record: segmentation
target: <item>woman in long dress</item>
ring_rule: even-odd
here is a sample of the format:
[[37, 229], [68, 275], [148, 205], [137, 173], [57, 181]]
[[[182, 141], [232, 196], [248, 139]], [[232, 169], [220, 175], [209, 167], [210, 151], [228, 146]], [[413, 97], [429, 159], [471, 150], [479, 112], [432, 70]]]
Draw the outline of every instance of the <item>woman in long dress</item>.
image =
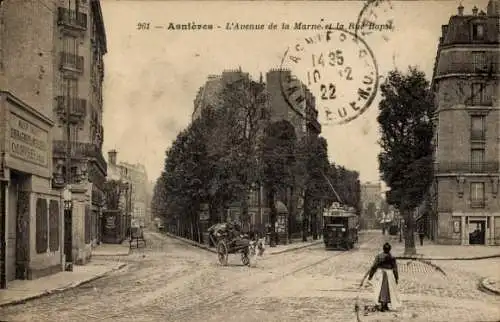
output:
[[370, 282], [374, 276], [375, 277], [374, 290], [374, 300], [377, 305], [380, 304], [380, 311], [389, 311], [389, 304], [392, 309], [397, 309], [401, 307], [401, 303], [398, 295], [397, 286], [399, 278], [396, 260], [391, 254], [391, 246], [388, 242], [383, 245], [383, 252], [377, 255], [369, 271], [365, 275], [361, 284], [362, 284], [367, 275]]

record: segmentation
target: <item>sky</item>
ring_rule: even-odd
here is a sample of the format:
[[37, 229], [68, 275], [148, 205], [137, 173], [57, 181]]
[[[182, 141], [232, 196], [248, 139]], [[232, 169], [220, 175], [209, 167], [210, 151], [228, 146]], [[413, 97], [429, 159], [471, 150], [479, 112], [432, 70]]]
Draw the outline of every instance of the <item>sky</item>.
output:
[[[103, 124], [105, 129], [103, 152], [113, 149], [118, 150], [118, 161], [136, 162], [145, 164], [150, 181], [156, 180], [162, 171], [166, 152], [179, 132], [190, 124], [195, 95], [210, 74], [220, 74], [223, 70], [240, 68], [257, 80], [260, 74], [279, 67], [286, 49], [307, 37], [314, 36], [318, 31], [296, 30], [225, 30], [227, 23], [253, 24], [288, 23], [318, 24], [327, 22], [344, 24], [345, 28], [357, 20], [364, 3], [359, 1], [255, 1], [249, 2], [217, 1], [141, 1], [103, 0], [101, 4], [106, 31], [108, 51], [105, 57], [104, 102]], [[367, 18], [383, 25], [391, 19], [393, 29], [373, 32], [362, 37], [372, 51], [381, 76], [393, 69], [407, 70], [409, 65], [416, 66], [431, 78], [442, 24], [447, 24], [450, 16], [456, 14], [460, 2], [465, 8], [465, 14], [470, 14], [473, 6], [486, 10], [487, 0], [467, 1], [398, 1], [387, 2], [374, 9], [375, 15]], [[377, 157], [380, 150], [378, 144], [379, 132], [376, 120], [380, 95], [380, 90], [364, 114], [350, 122], [342, 125], [329, 125], [320, 110], [320, 122], [324, 123], [321, 135], [327, 139], [330, 161], [359, 172], [362, 182], [380, 180]], [[154, 27], [170, 24], [214, 24], [214, 30], [169, 30]], [[347, 97], [356, 89], [343, 86], [340, 91]], [[150, 23], [150, 30], [138, 30], [138, 23]], [[313, 94], [318, 97], [322, 94], [314, 89]], [[353, 60], [354, 68], [362, 64]]]

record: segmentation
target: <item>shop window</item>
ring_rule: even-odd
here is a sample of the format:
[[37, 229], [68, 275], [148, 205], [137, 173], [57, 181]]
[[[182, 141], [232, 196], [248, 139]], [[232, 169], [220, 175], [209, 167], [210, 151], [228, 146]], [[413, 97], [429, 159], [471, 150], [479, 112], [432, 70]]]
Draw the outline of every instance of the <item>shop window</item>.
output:
[[43, 253], [47, 251], [48, 243], [48, 218], [47, 203], [46, 199], [38, 198], [36, 204], [36, 250], [38, 254]]
[[85, 228], [84, 235], [85, 243], [88, 244], [91, 242], [91, 224], [90, 211], [90, 207], [87, 205], [85, 208], [84, 224]]
[[50, 200], [49, 205], [49, 228], [50, 232], [49, 239], [49, 248], [51, 252], [59, 250], [59, 225], [60, 213], [59, 202], [55, 200]]

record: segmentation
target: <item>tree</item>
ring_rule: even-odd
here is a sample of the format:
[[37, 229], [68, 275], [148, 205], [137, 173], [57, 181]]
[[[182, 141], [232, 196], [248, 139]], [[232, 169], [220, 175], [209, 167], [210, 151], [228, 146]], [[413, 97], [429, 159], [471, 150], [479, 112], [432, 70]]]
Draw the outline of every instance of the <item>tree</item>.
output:
[[123, 185], [122, 181], [118, 180], [110, 180], [105, 182], [104, 187], [104, 192], [106, 199], [106, 205], [108, 210], [119, 210], [120, 208], [120, 199], [122, 195], [123, 189]]
[[414, 238], [415, 225], [413, 211], [422, 201], [432, 182], [433, 174], [432, 156], [433, 152], [432, 140], [433, 134], [433, 118], [435, 110], [433, 103], [433, 97], [424, 73], [413, 67], [409, 67], [408, 73], [404, 74], [397, 70], [391, 71], [385, 81], [381, 86], [382, 99], [379, 105], [379, 114], [377, 118], [381, 131], [381, 138], [379, 142], [382, 150], [378, 158], [382, 178], [390, 188], [386, 195], [388, 203], [395, 206], [401, 213], [406, 223], [405, 244], [405, 253], [411, 255], [416, 253]]
[[301, 141], [299, 148], [299, 155], [303, 155], [304, 162], [299, 162], [297, 166], [305, 169], [304, 187], [305, 189], [304, 199], [303, 234], [303, 240], [305, 240], [308, 228], [307, 224], [310, 224], [314, 241], [318, 238], [317, 224], [318, 220], [318, 212], [321, 216], [320, 206], [321, 202], [326, 198], [329, 188], [323, 174], [328, 172], [330, 165], [328, 159], [328, 148], [327, 141], [322, 137], [313, 136], [315, 137], [307, 137]]
[[280, 192], [287, 195], [290, 188], [294, 186], [295, 181], [293, 171], [296, 160], [295, 153], [296, 142], [297, 140], [294, 128], [288, 121], [283, 120], [272, 123], [266, 128], [264, 138], [262, 142], [261, 155], [262, 165], [260, 177], [267, 193], [268, 206], [270, 210], [270, 218], [271, 230], [274, 242], [277, 241], [275, 226], [277, 219], [277, 210], [275, 205], [276, 199], [276, 195]]
[[215, 162], [212, 191], [215, 202], [218, 208], [234, 201], [240, 202], [243, 214], [242, 219], [245, 224], [249, 225], [247, 197], [252, 186], [259, 181], [258, 176], [256, 150], [259, 131], [264, 115], [265, 105], [267, 101], [266, 97], [265, 86], [262, 82], [254, 82], [249, 77], [243, 76], [235, 81], [225, 84], [218, 98], [219, 105], [216, 111], [215, 129], [210, 141], [212, 158]]

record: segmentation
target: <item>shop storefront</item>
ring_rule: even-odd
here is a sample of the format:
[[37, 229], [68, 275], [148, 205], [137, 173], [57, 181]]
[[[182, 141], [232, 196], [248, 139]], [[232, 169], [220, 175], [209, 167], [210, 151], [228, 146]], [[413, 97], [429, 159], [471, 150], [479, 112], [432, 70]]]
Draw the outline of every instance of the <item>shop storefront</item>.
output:
[[52, 160], [52, 142], [51, 129], [53, 125], [51, 120], [34, 109], [7, 92], [0, 92], [0, 140], [2, 185], [0, 192], [2, 196], [0, 204], [1, 208], [0, 238], [2, 242], [0, 273], [2, 287], [8, 287], [9, 282], [15, 279], [33, 279], [61, 271], [63, 267], [63, 231], [62, 218], [63, 212], [60, 192], [51, 189]]

